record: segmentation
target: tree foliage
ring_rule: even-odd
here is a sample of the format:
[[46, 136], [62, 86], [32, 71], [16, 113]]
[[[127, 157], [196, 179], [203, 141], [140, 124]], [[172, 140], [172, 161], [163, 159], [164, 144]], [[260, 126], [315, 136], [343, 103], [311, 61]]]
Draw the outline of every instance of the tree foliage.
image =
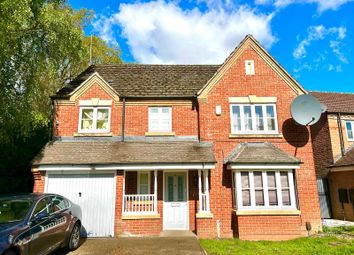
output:
[[[22, 170], [28, 161], [37, 151], [26, 152], [24, 148], [35, 136], [40, 145], [35, 148], [41, 147], [48, 137], [47, 129], [50, 112], [50, 100], [49, 96], [89, 65], [90, 48], [91, 38], [84, 35], [83, 29], [93, 19], [93, 12], [86, 9], [75, 10], [64, 0], [0, 0], [0, 113], [0, 174], [8, 171], [13, 167], [14, 153], [23, 153], [24, 162], [21, 162], [22, 166], [15, 166]], [[110, 47], [101, 38], [93, 37], [92, 51], [94, 63], [121, 63], [119, 47]], [[22, 148], [18, 148], [21, 143]]]

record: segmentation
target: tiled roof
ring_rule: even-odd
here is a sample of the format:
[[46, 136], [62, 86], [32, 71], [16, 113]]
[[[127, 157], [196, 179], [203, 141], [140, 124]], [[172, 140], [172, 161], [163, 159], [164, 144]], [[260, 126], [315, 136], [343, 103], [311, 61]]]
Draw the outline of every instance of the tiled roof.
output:
[[35, 158], [32, 165], [60, 164], [71, 164], [75, 165], [80, 164], [125, 164], [148, 163], [215, 163], [216, 161], [210, 144], [199, 144], [196, 142], [129, 142], [107, 141], [56, 141], [49, 142]]
[[288, 154], [279, 148], [272, 144], [267, 142], [245, 142], [239, 144], [233, 151], [225, 160], [224, 163], [238, 163], [243, 164], [241, 163], [248, 164], [256, 163], [269, 164], [298, 164], [302, 162], [298, 159]]
[[348, 93], [343, 93], [323, 92], [311, 92], [311, 94], [319, 100], [322, 104], [326, 105], [327, 109], [327, 112], [338, 113], [354, 113], [354, 94]]
[[336, 160], [334, 164], [333, 163], [333, 167], [351, 166], [354, 166], [354, 146], [351, 147], [343, 156]]
[[119, 64], [115, 65], [93, 65], [84, 71], [75, 79], [66, 86], [58, 91], [54, 97], [60, 98], [65, 97], [70, 93], [95, 72], [97, 72], [120, 96], [133, 97], [193, 97], [202, 88], [218, 69], [221, 65], [154, 65], [132, 64]]

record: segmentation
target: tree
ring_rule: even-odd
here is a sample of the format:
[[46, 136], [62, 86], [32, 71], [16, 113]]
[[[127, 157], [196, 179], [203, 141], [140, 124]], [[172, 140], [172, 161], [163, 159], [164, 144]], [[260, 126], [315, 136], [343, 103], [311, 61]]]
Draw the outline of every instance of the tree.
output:
[[[86, 9], [75, 10], [64, 0], [23, 0], [19, 1], [7, 0], [0, 0], [0, 7], [0, 132], [0, 174], [22, 173], [28, 165], [30, 159], [37, 153], [39, 148], [48, 140], [48, 124], [50, 113], [50, 100], [49, 96], [53, 94], [68, 81], [88, 66], [90, 50], [90, 37], [85, 36], [83, 29], [92, 20], [93, 12]], [[121, 63], [119, 48], [107, 45], [101, 38], [93, 37], [93, 45], [94, 61], [98, 63]], [[14, 162], [21, 154], [24, 162]]]

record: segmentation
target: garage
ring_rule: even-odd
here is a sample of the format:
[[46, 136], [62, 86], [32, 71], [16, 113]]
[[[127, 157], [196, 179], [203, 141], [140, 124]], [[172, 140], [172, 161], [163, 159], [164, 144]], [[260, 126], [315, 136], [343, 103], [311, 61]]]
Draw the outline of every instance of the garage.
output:
[[64, 173], [48, 173], [46, 179], [45, 192], [59, 194], [66, 197], [81, 207], [82, 213], [82, 217], [83, 235], [90, 237], [114, 237], [115, 193], [115, 172], [110, 173]]

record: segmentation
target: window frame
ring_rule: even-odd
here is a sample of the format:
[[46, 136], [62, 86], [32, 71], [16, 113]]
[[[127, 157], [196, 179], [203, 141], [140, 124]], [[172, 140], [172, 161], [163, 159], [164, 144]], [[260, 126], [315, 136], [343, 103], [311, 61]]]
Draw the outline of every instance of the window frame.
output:
[[[168, 106], [152, 106], [148, 107], [148, 132], [172, 132], [172, 107]], [[169, 113], [169, 128], [165, 130], [164, 131], [161, 127], [162, 118], [161, 115], [163, 109], [168, 109]], [[158, 128], [156, 129], [152, 129], [151, 118], [151, 110], [154, 109], [158, 109], [158, 123], [159, 121]]]
[[[84, 107], [80, 107], [79, 111], [79, 115], [78, 132], [81, 133], [108, 133], [110, 132], [111, 112], [111, 107], [91, 106], [86, 106]], [[107, 129], [97, 129], [97, 111], [103, 109], [108, 109], [108, 120]], [[81, 127], [83, 110], [93, 110], [93, 128], [91, 129], [82, 129]]]
[[[140, 195], [146, 195], [151, 194], [151, 176], [149, 171], [138, 171], [137, 178], [137, 193]], [[148, 193], [144, 194], [141, 193], [140, 186], [140, 178], [141, 174], [147, 174], [148, 176]]]
[[[352, 142], [353, 140], [354, 142], [354, 120], [348, 120], [346, 121], [345, 122], [345, 127], [347, 136], [347, 140]], [[349, 134], [347, 126], [348, 122], [351, 127], [352, 134], [352, 138], [349, 137]]]
[[[297, 195], [294, 174], [293, 169], [239, 169], [237, 170], [233, 170], [234, 175], [233, 175], [235, 186], [235, 204], [237, 210], [265, 210], [269, 211], [276, 210], [297, 210]], [[264, 206], [257, 206], [256, 202], [254, 182], [254, 172], [262, 172], [263, 194]], [[268, 185], [267, 172], [275, 172], [276, 184], [276, 189], [277, 199], [278, 205], [269, 205], [269, 199], [268, 192], [269, 190]], [[244, 206], [242, 198], [242, 190], [241, 173], [243, 172], [248, 172], [250, 189], [250, 206]], [[282, 189], [280, 176], [280, 172], [287, 172], [290, 192], [290, 205], [283, 205], [282, 196]]]
[[[238, 103], [231, 103], [230, 106], [230, 122], [231, 134], [278, 134], [279, 132], [278, 127], [278, 123], [277, 108], [275, 103], [256, 103], [252, 104]], [[248, 131], [245, 128], [244, 106], [250, 106], [251, 108], [252, 130]], [[268, 119], [266, 114], [267, 112], [267, 106], [272, 106], [274, 111], [275, 130], [268, 130]], [[256, 130], [257, 124], [256, 112], [255, 107], [257, 106], [261, 106], [262, 108], [263, 122], [264, 130]], [[236, 121], [234, 118], [233, 109], [231, 109], [235, 106], [239, 106], [240, 108], [240, 120], [241, 130], [234, 130], [234, 122]]]

